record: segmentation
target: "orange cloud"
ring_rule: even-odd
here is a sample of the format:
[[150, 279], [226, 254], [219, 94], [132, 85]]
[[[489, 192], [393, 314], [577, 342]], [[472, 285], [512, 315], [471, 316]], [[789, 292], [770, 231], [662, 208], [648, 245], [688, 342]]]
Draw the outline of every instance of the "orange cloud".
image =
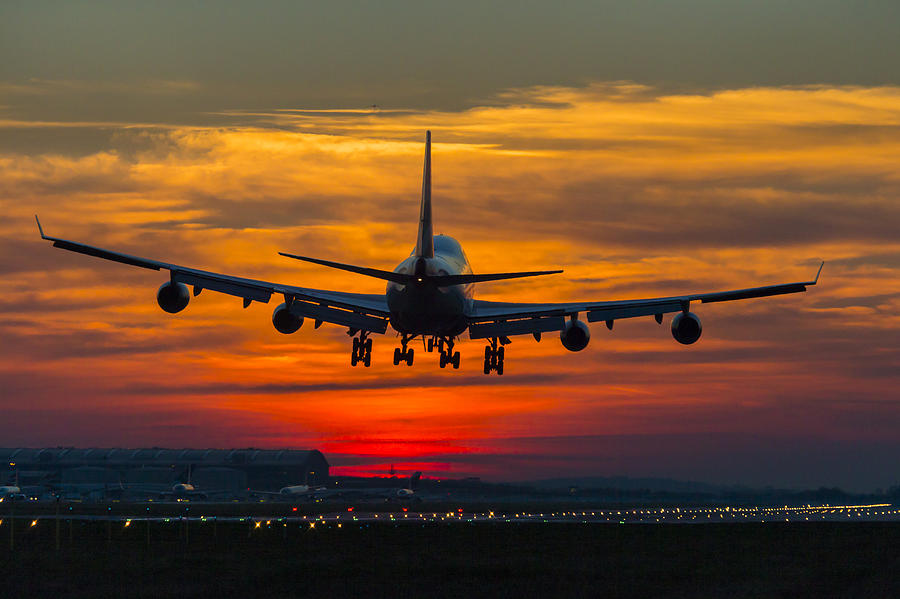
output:
[[[190, 414], [191, 425], [178, 442], [197, 446], [223, 438], [236, 445], [301, 445], [315, 443], [354, 455], [389, 457], [386, 447], [402, 447], [405, 460], [432, 454], [426, 444], [448, 444], [441, 452], [465, 457], [487, 438], [495, 453], [522, 437], [770, 431], [849, 439], [867, 435], [894, 441], [900, 412], [890, 399], [900, 371], [894, 338], [900, 328], [899, 238], [900, 88], [818, 87], [736, 89], [708, 94], [665, 95], [644, 86], [614, 82], [578, 88], [542, 87], [508, 91], [486, 105], [459, 112], [256, 111], [230, 113], [233, 125], [218, 127], [103, 124], [114, 132], [109, 149], [91, 153], [5, 153], [0, 156], [1, 248], [5, 291], [0, 301], [5, 406], [21, 406], [25, 397], [40, 409], [97, 414], [110, 420], [110, 442], [153, 444], [159, 429], [141, 429], [140, 420], [150, 414]], [[564, 266], [564, 276], [482, 286], [480, 298], [524, 301], [640, 297], [806, 279], [818, 258], [829, 259], [820, 285], [806, 295], [701, 307], [705, 336], [696, 346], [680, 347], [650, 319], [594, 328], [592, 345], [583, 354], [568, 354], [553, 337], [514, 339], [503, 379], [483, 377], [479, 371], [480, 342], [462, 341], [463, 371], [440, 371], [423, 352], [412, 370], [390, 366], [393, 338], [377, 339], [372, 369], [348, 368], [349, 338], [338, 328], [306, 326], [289, 338], [275, 332], [268, 321], [273, 305], [242, 310], [238, 300], [205, 292], [175, 318], [158, 311], [153, 296], [161, 275], [53, 250], [37, 239], [31, 215], [38, 211], [51, 234], [196, 267], [314, 287], [381, 292], [381, 282], [281, 259], [276, 251], [290, 250], [389, 269], [407, 254], [414, 238], [423, 130], [434, 129], [435, 227], [462, 240], [476, 271]], [[455, 472], [491, 470], [461, 458], [443, 461]], [[58, 443], [38, 427], [22, 443]], [[57, 126], [5, 121], [0, 128]]]

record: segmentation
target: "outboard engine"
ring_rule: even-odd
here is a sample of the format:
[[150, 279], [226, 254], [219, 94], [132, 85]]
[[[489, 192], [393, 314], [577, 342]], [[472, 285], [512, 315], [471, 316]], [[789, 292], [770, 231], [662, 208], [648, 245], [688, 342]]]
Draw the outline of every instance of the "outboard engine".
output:
[[185, 284], [181, 283], [174, 283], [170, 281], [160, 285], [157, 294], [157, 300], [160, 307], [165, 311], [172, 314], [180, 312], [188, 305], [190, 298], [189, 290]]
[[566, 323], [565, 327], [560, 333], [560, 339], [563, 346], [568, 350], [574, 352], [581, 351], [587, 346], [590, 339], [590, 330], [586, 324], [578, 320], [571, 320]]
[[303, 323], [303, 318], [290, 312], [285, 303], [281, 303], [273, 312], [272, 321], [275, 328], [282, 334], [291, 334], [300, 329]]
[[691, 312], [681, 312], [674, 317], [671, 324], [671, 328], [672, 334], [675, 340], [682, 344], [689, 345], [694, 343], [700, 338], [702, 331], [702, 326], [699, 317], [695, 314]]

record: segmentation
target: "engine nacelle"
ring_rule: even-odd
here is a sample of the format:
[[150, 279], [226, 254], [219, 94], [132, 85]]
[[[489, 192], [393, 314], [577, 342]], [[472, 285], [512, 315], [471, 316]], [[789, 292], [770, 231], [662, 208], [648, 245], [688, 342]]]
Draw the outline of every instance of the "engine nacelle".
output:
[[275, 328], [282, 334], [291, 334], [300, 329], [303, 323], [303, 318], [291, 313], [288, 309], [285, 303], [281, 303], [273, 312], [272, 321]]
[[571, 320], [566, 323], [565, 327], [560, 333], [560, 339], [563, 346], [568, 350], [574, 352], [580, 351], [586, 348], [590, 339], [590, 330], [586, 324], [578, 320]]
[[174, 283], [170, 281], [160, 285], [157, 294], [157, 300], [160, 307], [165, 311], [172, 314], [180, 312], [188, 305], [190, 298], [190, 294], [187, 286], [182, 283]]
[[691, 312], [681, 312], [674, 317], [671, 324], [671, 328], [672, 334], [675, 340], [682, 344], [689, 345], [694, 343], [700, 338], [702, 331], [702, 326], [699, 317], [695, 314]]

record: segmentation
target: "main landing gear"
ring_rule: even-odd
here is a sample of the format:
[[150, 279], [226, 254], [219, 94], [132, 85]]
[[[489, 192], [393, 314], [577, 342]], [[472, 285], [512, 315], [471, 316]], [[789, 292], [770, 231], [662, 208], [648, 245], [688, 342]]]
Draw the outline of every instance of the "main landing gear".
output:
[[454, 343], [452, 338], [440, 338], [434, 337], [428, 340], [428, 351], [433, 351], [436, 346], [440, 353], [439, 366], [444, 369], [449, 363], [454, 369], [458, 369], [460, 365], [460, 352], [453, 352]]
[[407, 366], [412, 366], [414, 358], [414, 349], [407, 347], [409, 342], [413, 337], [409, 335], [403, 334], [401, 338], [401, 342], [402, 348], [395, 348], [394, 353], [393, 362], [395, 366], [400, 364], [401, 361], [406, 362]]
[[365, 331], [359, 332], [359, 337], [354, 337], [351, 358], [351, 366], [356, 366], [359, 362], [363, 363], [365, 367], [371, 366], [372, 341], [369, 337], [369, 333]]
[[492, 371], [496, 371], [498, 375], [502, 375], [504, 370], [504, 363], [505, 351], [503, 345], [504, 340], [496, 338], [492, 338], [489, 345], [485, 347], [483, 372], [487, 375]]

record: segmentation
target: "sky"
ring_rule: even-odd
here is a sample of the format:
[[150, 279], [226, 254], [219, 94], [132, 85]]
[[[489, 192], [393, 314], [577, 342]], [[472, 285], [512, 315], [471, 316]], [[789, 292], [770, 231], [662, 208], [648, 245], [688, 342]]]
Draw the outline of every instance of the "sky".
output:
[[[566, 476], [657, 476], [715, 483], [798, 488], [833, 486], [864, 492], [900, 483], [900, 59], [896, 43], [900, 4], [889, 2], [687, 0], [683, 2], [444, 3], [3, 2], [0, 9], [0, 145], [0, 432], [5, 446], [318, 447], [340, 474], [422, 471], [431, 476], [509, 481]], [[563, 275], [478, 285], [478, 298], [507, 301], [561, 301], [640, 298], [808, 280], [826, 260], [819, 284], [803, 294], [695, 307], [705, 330], [698, 344], [683, 347], [649, 317], [595, 326], [587, 350], [570, 354], [553, 335], [513, 338], [503, 378], [481, 374], [482, 343], [462, 338], [460, 371], [438, 369], [436, 356], [418, 352], [414, 368], [392, 366], [393, 333], [375, 339], [372, 368], [349, 368], [350, 337], [334, 325], [283, 336], [270, 325], [275, 302], [242, 309], [239, 299], [205, 292], [177, 316], [161, 312], [153, 295], [166, 276], [53, 249], [39, 239], [32, 215], [38, 213], [48, 234], [207, 270], [317, 288], [379, 293], [383, 282], [279, 257], [285, 251], [391, 270], [414, 246], [425, 129], [433, 130], [434, 230], [460, 239], [476, 272], [564, 268]]]

